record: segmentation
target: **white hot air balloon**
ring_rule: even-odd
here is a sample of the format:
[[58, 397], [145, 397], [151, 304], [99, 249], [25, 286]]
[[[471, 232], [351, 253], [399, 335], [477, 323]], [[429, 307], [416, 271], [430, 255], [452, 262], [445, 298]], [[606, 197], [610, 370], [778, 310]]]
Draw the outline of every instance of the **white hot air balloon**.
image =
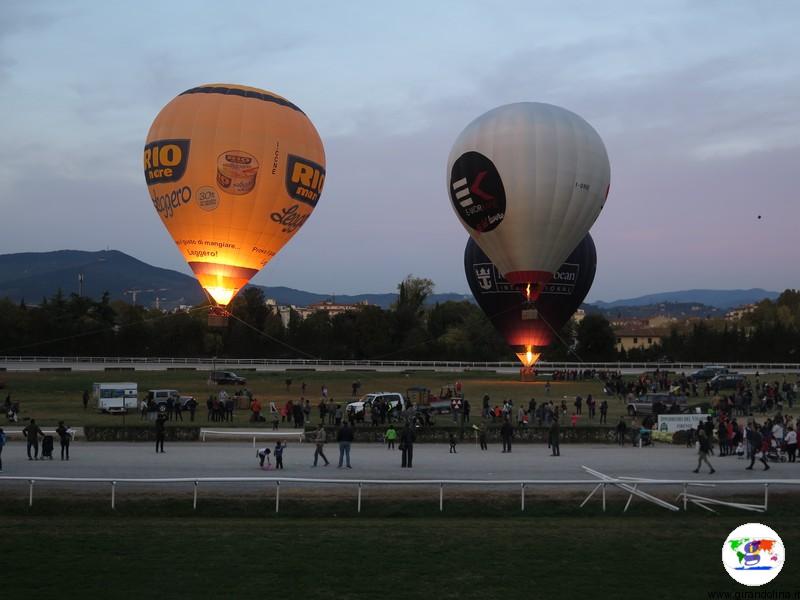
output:
[[598, 133], [581, 117], [565, 109], [550, 104], [525, 102], [498, 107], [477, 118], [464, 129], [455, 142], [448, 158], [448, 187], [453, 207], [463, 226], [509, 282], [519, 285], [533, 301], [553, 274], [587, 233], [603, 208], [610, 186], [610, 165], [605, 147]]

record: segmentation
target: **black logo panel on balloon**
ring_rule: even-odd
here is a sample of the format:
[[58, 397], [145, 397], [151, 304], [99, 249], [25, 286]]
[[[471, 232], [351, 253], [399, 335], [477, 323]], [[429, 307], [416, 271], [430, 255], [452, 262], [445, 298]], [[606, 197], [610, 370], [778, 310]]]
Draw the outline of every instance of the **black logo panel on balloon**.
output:
[[453, 205], [463, 221], [476, 231], [487, 232], [496, 228], [504, 219], [506, 207], [506, 195], [500, 175], [491, 160], [478, 152], [471, 151], [463, 154], [453, 164], [450, 183], [450, 194]]

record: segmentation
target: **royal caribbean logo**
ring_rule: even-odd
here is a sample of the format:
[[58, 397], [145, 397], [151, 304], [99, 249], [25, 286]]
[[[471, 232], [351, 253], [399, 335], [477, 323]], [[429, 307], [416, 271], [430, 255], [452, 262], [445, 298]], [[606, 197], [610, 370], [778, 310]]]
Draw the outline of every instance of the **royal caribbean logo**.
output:
[[768, 526], [758, 523], [747, 523], [733, 530], [727, 537], [722, 549], [722, 559], [723, 565], [730, 576], [739, 583], [748, 586], [761, 586], [773, 580], [780, 573], [785, 561], [785, 549], [782, 541], [778, 534]]
[[493, 263], [477, 263], [473, 265], [475, 276], [479, 283], [482, 292], [486, 294], [503, 293], [511, 293], [518, 294], [519, 290], [510, 283], [502, 276]]
[[325, 168], [307, 159], [292, 155], [288, 155], [285, 183], [288, 194], [294, 199], [315, 207], [321, 194], [325, 178]]
[[186, 139], [172, 139], [155, 141], [147, 144], [144, 149], [143, 160], [144, 172], [147, 185], [172, 182], [180, 180], [185, 172], [188, 161], [190, 140]]
[[551, 281], [543, 287], [542, 294], [547, 294], [570, 295], [574, 292], [575, 285], [579, 275], [580, 265], [572, 263], [564, 263], [554, 275]]

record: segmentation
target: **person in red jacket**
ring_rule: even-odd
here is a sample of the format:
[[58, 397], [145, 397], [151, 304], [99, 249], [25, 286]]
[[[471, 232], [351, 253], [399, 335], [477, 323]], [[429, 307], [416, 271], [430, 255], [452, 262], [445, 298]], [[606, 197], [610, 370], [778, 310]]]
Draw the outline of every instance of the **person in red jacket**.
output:
[[260, 413], [262, 409], [260, 402], [256, 399], [253, 399], [250, 406], [252, 412], [250, 421], [257, 422], [260, 420]]

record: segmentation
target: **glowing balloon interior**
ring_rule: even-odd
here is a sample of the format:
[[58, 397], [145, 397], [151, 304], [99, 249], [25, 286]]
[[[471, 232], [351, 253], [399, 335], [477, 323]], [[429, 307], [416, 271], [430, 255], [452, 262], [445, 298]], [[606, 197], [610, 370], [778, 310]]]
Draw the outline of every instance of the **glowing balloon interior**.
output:
[[453, 208], [465, 229], [496, 266], [507, 281], [523, 290], [528, 300], [535, 300], [571, 251], [588, 232], [603, 207], [609, 190], [610, 167], [605, 147], [597, 132], [581, 117], [563, 108], [543, 103], [517, 103], [496, 108], [477, 118], [464, 129], [455, 142], [448, 159], [448, 188]]
[[587, 234], [556, 272], [551, 282], [544, 286], [538, 299], [531, 302], [512, 284], [506, 280], [473, 239], [469, 239], [465, 248], [464, 259], [465, 275], [474, 298], [498, 331], [512, 348], [523, 365], [527, 367], [534, 365], [541, 355], [542, 350], [554, 340], [559, 330], [568, 322], [585, 298], [593, 282], [596, 270], [596, 249], [591, 235]]
[[155, 118], [147, 137], [143, 158], [144, 173], [153, 206], [202, 286], [219, 305], [226, 306], [248, 281], [275, 256], [307, 220], [318, 202], [325, 181], [325, 155], [320, 137], [308, 117], [296, 106], [284, 98], [260, 89], [228, 84], [209, 84], [187, 90], [168, 103]]

